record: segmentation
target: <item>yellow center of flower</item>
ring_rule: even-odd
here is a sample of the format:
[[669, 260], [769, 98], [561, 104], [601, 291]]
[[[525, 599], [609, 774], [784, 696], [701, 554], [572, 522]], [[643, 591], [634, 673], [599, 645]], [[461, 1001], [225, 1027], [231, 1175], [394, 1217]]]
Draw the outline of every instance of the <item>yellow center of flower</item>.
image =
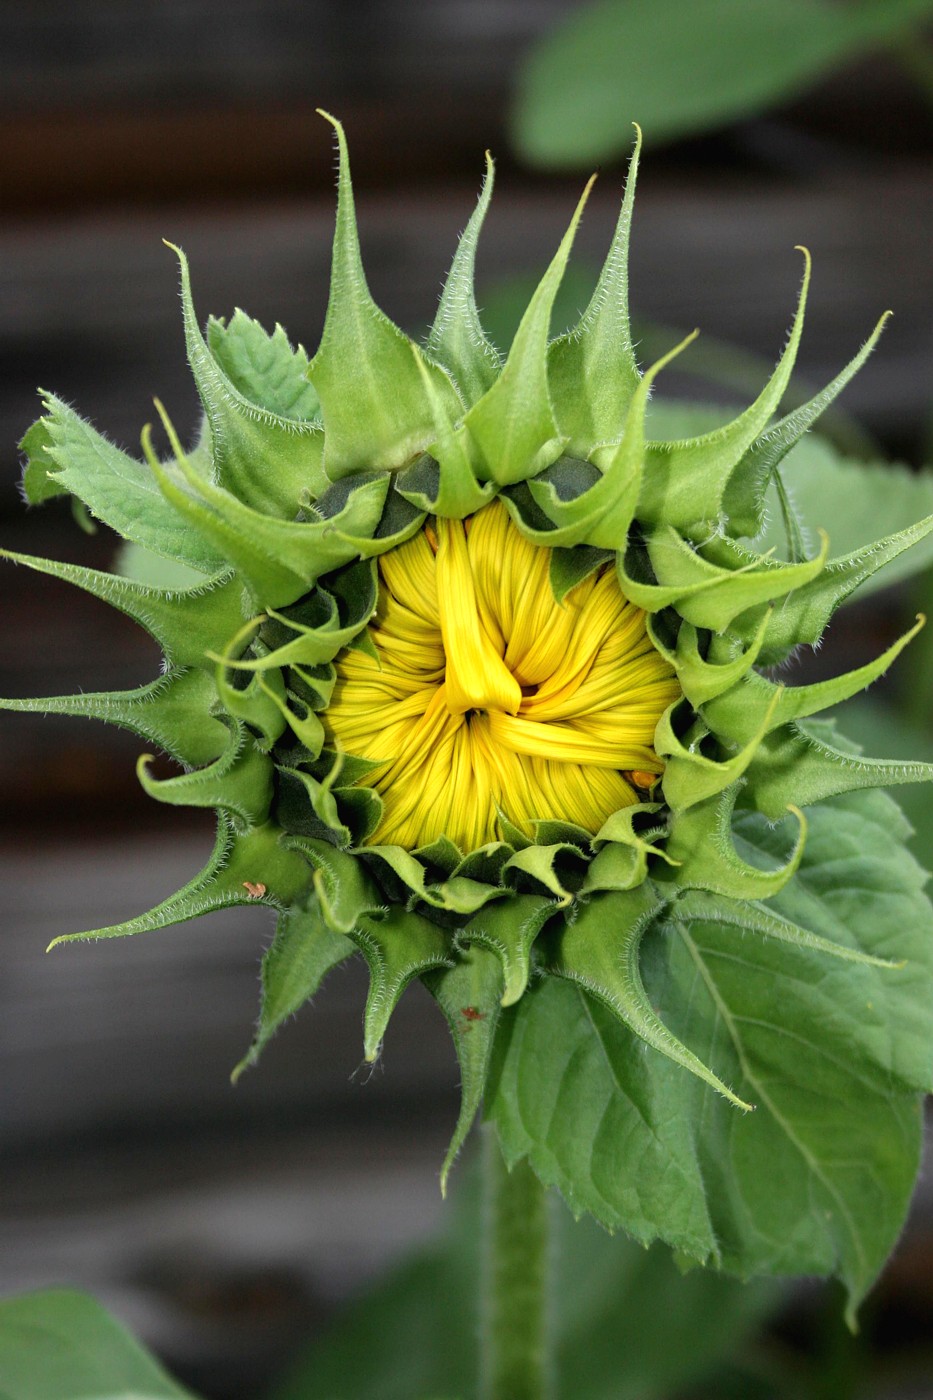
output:
[[502, 817], [531, 837], [535, 818], [572, 822], [594, 834], [613, 811], [633, 803], [654, 783], [663, 766], [651, 746], [659, 715], [681, 693], [675, 675], [647, 637], [644, 613], [625, 599], [611, 567], [589, 576], [556, 603], [549, 580], [551, 550], [534, 545], [523, 537], [497, 500], [464, 522], [439, 519], [405, 544], [380, 557], [378, 605], [368, 632], [376, 655], [348, 648], [336, 662], [338, 680], [324, 720], [332, 745], [378, 764], [361, 779], [384, 799], [383, 817], [371, 841], [414, 849], [445, 834], [465, 852], [503, 837]]

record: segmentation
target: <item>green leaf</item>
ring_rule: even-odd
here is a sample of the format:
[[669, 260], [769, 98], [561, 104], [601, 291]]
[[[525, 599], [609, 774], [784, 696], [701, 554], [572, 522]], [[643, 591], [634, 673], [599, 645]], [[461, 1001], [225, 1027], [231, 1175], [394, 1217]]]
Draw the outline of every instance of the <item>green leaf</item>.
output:
[[188, 564], [204, 573], [214, 574], [227, 567], [227, 559], [212, 544], [190, 529], [184, 518], [167, 502], [148, 466], [122, 452], [54, 395], [44, 394], [43, 399], [47, 414], [44, 421], [48, 442], [47, 457], [54, 465], [54, 479], [63, 491], [70, 492], [87, 506], [91, 513], [121, 535], [159, 554]]
[[[212, 450], [211, 479], [260, 512], [291, 520], [308, 498], [320, 495], [328, 484], [322, 465], [324, 442], [319, 420], [302, 420], [274, 412], [263, 400], [244, 396], [226, 373], [200, 331], [193, 303], [189, 267], [183, 251], [167, 243], [180, 260], [181, 295], [187, 354], [206, 416]], [[289, 370], [293, 381], [299, 371], [293, 364]], [[254, 387], [263, 389], [253, 373]], [[255, 337], [251, 335], [250, 346], [255, 350]]]
[[282, 326], [277, 323], [272, 335], [238, 307], [229, 322], [210, 316], [207, 326], [207, 342], [216, 360], [234, 386], [244, 398], [286, 419], [308, 421], [320, 417], [320, 405], [316, 394], [307, 377], [308, 357], [302, 346], [292, 347]]
[[193, 1400], [193, 1393], [178, 1386], [129, 1333], [92, 1298], [76, 1291], [54, 1289], [0, 1301], [0, 1395], [3, 1400], [104, 1400]]
[[231, 1077], [234, 1083], [246, 1069], [255, 1065], [266, 1045], [281, 1025], [315, 995], [328, 972], [356, 952], [355, 947], [348, 939], [330, 928], [323, 917], [316, 900], [306, 909], [290, 908], [279, 915], [274, 940], [263, 957], [261, 1011], [253, 1042], [247, 1054], [233, 1070]]
[[[812, 541], [821, 527], [829, 531], [833, 555], [845, 555], [911, 526], [923, 517], [933, 515], [933, 470], [912, 471], [909, 467], [846, 459], [822, 438], [810, 434], [793, 449], [781, 467], [781, 474], [807, 538]], [[859, 598], [929, 568], [933, 562], [933, 535], [929, 535], [860, 585]], [[787, 542], [774, 488], [766, 496], [766, 527], [753, 541], [758, 550], [774, 549], [778, 557], [788, 557]]]
[[906, 34], [930, 14], [930, 0], [866, 0], [846, 5], [817, 0], [665, 0], [600, 0], [582, 7], [532, 49], [520, 73], [512, 126], [514, 142], [522, 155], [534, 164], [570, 169], [612, 159], [627, 148], [633, 118], [641, 124], [649, 142], [668, 140], [709, 129], [787, 100], [823, 75], [877, 44]]
[[[926, 877], [903, 845], [908, 829], [893, 802], [883, 794], [860, 792], [811, 809], [809, 840], [796, 874], [764, 909], [821, 938], [903, 965], [883, 967], [851, 962], [756, 931], [752, 908], [743, 928], [743, 902], [726, 900], [721, 921], [711, 912], [701, 920], [674, 909], [645, 932], [640, 970], [649, 1001], [673, 1033], [757, 1109], [742, 1115], [701, 1082], [650, 1049], [583, 991], [553, 979], [531, 987], [517, 1007], [503, 1013], [488, 1108], [509, 1159], [528, 1156], [542, 1180], [557, 1185], [571, 1206], [646, 1241], [658, 1236], [690, 1256], [713, 1259], [736, 1273], [836, 1273], [845, 1281], [853, 1309], [880, 1269], [903, 1223], [919, 1160], [921, 1094], [933, 1074], [933, 1036], [929, 1011], [933, 982], [933, 911], [923, 891]], [[782, 836], [755, 813], [737, 818], [735, 843], [744, 862], [764, 867], [782, 856]]]
[[[780, 1296], [772, 1284], [745, 1285], [701, 1270], [682, 1275], [664, 1249], [644, 1250], [620, 1235], [611, 1237], [590, 1220], [576, 1221], [555, 1201], [551, 1215], [554, 1307], [549, 1322], [555, 1355], [555, 1400], [619, 1400], [620, 1396], [665, 1400], [704, 1380], [722, 1358], [735, 1359], [763, 1314], [772, 1309]], [[324, 1337], [314, 1344], [270, 1400], [466, 1400], [477, 1393], [479, 1308], [482, 1291], [483, 1203], [472, 1171], [458, 1189], [450, 1224], [441, 1237], [411, 1255], [347, 1309]]]

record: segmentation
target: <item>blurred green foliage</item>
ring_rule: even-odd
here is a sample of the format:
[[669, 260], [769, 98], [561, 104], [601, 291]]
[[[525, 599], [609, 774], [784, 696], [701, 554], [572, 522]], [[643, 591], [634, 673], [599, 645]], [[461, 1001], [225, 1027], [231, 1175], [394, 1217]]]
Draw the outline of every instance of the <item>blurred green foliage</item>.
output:
[[648, 143], [662, 143], [697, 134], [761, 112], [792, 97], [841, 66], [870, 51], [904, 41], [933, 11], [931, 0], [716, 0], [598, 0], [580, 7], [532, 48], [518, 74], [512, 121], [513, 142], [521, 157], [541, 167], [574, 169], [621, 156], [630, 146], [633, 120], [641, 124]]

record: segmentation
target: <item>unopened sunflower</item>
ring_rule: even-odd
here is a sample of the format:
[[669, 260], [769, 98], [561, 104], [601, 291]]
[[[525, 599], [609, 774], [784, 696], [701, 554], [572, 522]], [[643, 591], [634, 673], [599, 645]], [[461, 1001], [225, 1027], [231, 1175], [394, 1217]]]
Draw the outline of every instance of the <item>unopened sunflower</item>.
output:
[[[782, 561], [754, 545], [783, 459], [866, 359], [881, 328], [826, 390], [778, 419], [801, 335], [810, 261], [785, 351], [757, 400], [725, 427], [676, 442], [646, 438], [646, 407], [655, 376], [681, 347], [642, 374], [635, 361], [627, 309], [627, 256], [637, 150], [613, 242], [590, 304], [572, 332], [550, 339], [550, 316], [584, 201], [531, 300], [504, 361], [483, 331], [473, 294], [473, 255], [492, 189], [492, 169], [457, 249], [432, 330], [419, 347], [372, 303], [360, 259], [346, 147], [339, 124], [340, 180], [331, 292], [321, 343], [312, 360], [241, 313], [200, 329], [180, 251], [186, 348], [206, 415], [199, 441], [187, 452], [159, 405], [170, 452], [159, 457], [147, 429], [142, 460], [121, 452], [54, 396], [24, 441], [29, 500], [70, 493], [127, 540], [198, 572], [179, 590], [18, 555], [6, 557], [74, 583], [136, 619], [164, 648], [165, 672], [139, 691], [8, 702], [7, 707], [100, 717], [136, 731], [179, 763], [177, 776], [155, 779], [143, 755], [138, 777], [156, 800], [217, 809], [217, 843], [205, 868], [164, 904], [124, 924], [70, 937], [109, 937], [156, 929], [225, 906], [256, 901], [278, 911], [276, 935], [264, 959], [261, 1021], [246, 1065], [337, 962], [361, 952], [371, 973], [363, 1042], [373, 1060], [404, 987], [420, 976], [447, 1015], [461, 1061], [464, 1103], [444, 1174], [484, 1097], [509, 1160], [525, 1156], [572, 1204], [646, 1240], [660, 1234], [687, 1255], [737, 1268], [839, 1270], [857, 1296], [879, 1265], [902, 1216], [916, 1159], [918, 1093], [929, 1083], [930, 1037], [919, 1010], [929, 986], [929, 912], [892, 803], [862, 790], [931, 776], [923, 765], [865, 760], [814, 715], [866, 686], [887, 668], [912, 633], [858, 671], [809, 686], [781, 685], [771, 672], [802, 644], [817, 645], [835, 609], [869, 576], [933, 528], [933, 519], [838, 558], [827, 539]], [[875, 1242], [852, 1226], [854, 1192], [873, 1211], [871, 1182], [889, 1174]], [[844, 899], [890, 846], [883, 919], [874, 874], [860, 905]], [[827, 898], [827, 870], [849, 863]]]

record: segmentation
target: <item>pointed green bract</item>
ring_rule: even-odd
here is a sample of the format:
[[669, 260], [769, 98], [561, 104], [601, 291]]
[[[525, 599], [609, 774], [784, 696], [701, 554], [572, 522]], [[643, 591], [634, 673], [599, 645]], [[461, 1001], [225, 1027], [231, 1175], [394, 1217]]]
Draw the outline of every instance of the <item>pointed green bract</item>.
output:
[[256, 1064], [263, 1050], [280, 1026], [316, 994], [328, 972], [355, 953], [354, 945], [346, 938], [332, 930], [322, 916], [320, 908], [313, 902], [307, 909], [293, 908], [279, 915], [274, 939], [263, 959], [261, 1012], [254, 1039], [247, 1054], [234, 1069], [231, 1077], [235, 1083], [244, 1070]]
[[475, 297], [474, 275], [476, 246], [492, 196], [494, 180], [494, 162], [487, 151], [485, 179], [478, 204], [459, 241], [456, 253], [442, 292], [436, 317], [426, 342], [428, 354], [449, 372], [466, 405], [471, 405], [489, 390], [501, 371], [501, 358], [483, 330]]
[[568, 260], [575, 232], [593, 180], [589, 182], [559, 249], [536, 290], [518, 328], [502, 373], [483, 397], [467, 413], [463, 427], [475, 456], [477, 475], [501, 486], [532, 478], [559, 456], [566, 441], [556, 421], [550, 398], [547, 363], [549, 330], [552, 307]]
[[[309, 376], [320, 400], [325, 435], [324, 466], [328, 477], [333, 481], [363, 469], [401, 467], [427, 445], [432, 435], [432, 418], [419, 371], [412, 357], [409, 339], [380, 311], [371, 298], [362, 267], [346, 141], [341, 123], [327, 117], [335, 129], [339, 158], [339, 188], [330, 298], [321, 343], [309, 367]], [[438, 392], [454, 408], [458, 398], [448, 378], [437, 365], [429, 369]]]
[[374, 1061], [378, 1056], [387, 1025], [401, 994], [414, 978], [432, 970], [454, 964], [450, 940], [434, 923], [423, 917], [399, 907], [391, 907], [379, 918], [362, 915], [351, 935], [367, 962], [370, 970], [370, 986], [364, 1017], [364, 1051], [367, 1061]]
[[549, 382], [559, 426], [568, 439], [567, 450], [572, 455], [586, 456], [598, 445], [616, 440], [622, 435], [627, 407], [639, 385], [640, 377], [632, 343], [628, 301], [629, 242], [642, 133], [636, 125], [637, 138], [630, 163], [623, 201], [612, 243], [592, 297], [576, 328], [555, 339], [549, 349]]
[[664, 907], [664, 901], [647, 881], [626, 895], [602, 894], [594, 896], [581, 910], [573, 922], [568, 921], [555, 936], [546, 961], [551, 973], [580, 985], [590, 997], [597, 999], [653, 1050], [700, 1078], [740, 1109], [749, 1110], [752, 1106], [738, 1097], [667, 1029], [652, 1007], [644, 988], [639, 969], [640, 942], [647, 928]]
[[452, 966], [425, 974], [425, 985], [437, 1001], [447, 1020], [455, 1046], [461, 1073], [461, 1108], [457, 1123], [441, 1169], [441, 1188], [445, 1195], [449, 1173], [477, 1115], [485, 1088], [502, 998], [503, 973], [500, 961], [496, 954], [477, 944], [466, 949]]
[[[0, 701], [6, 709], [101, 718], [132, 730], [181, 765], [174, 771], [140, 758], [139, 781], [157, 801], [218, 811], [218, 841], [203, 869], [179, 892], [136, 919], [71, 937], [107, 938], [160, 928], [235, 904], [256, 904], [280, 916], [263, 962], [260, 1022], [239, 1074], [341, 960], [358, 951], [370, 966], [362, 1048], [372, 1062], [405, 986], [421, 978], [447, 1017], [460, 1063], [463, 1101], [441, 1177], [444, 1181], [480, 1107], [495, 1120], [507, 1161], [526, 1159], [571, 1205], [647, 1242], [660, 1236], [684, 1256], [740, 1272], [838, 1272], [857, 1302], [897, 1234], [917, 1162], [920, 1095], [933, 1079], [931, 913], [897, 808], [870, 788], [933, 778], [933, 765], [864, 756], [818, 715], [873, 682], [898, 658], [921, 624], [855, 671], [807, 685], [779, 685], [766, 669], [821, 637], [837, 606], [933, 530], [921, 484], [853, 465], [815, 474], [849, 499], [863, 475], [886, 536], [869, 544], [864, 509], [853, 526], [830, 492], [796, 505], [800, 472], [815, 455], [799, 441], [869, 355], [883, 324], [831, 384], [799, 409], [777, 417], [800, 340], [809, 267], [784, 355], [750, 408], [714, 431], [663, 443], [646, 438], [646, 404], [657, 373], [691, 338], [639, 375], [628, 322], [627, 258], [638, 147], [609, 254], [590, 304], [574, 330], [549, 343], [551, 313], [584, 201], [531, 299], [504, 366], [483, 330], [474, 292], [475, 248], [492, 192], [492, 169], [457, 250], [434, 323], [421, 350], [373, 304], [362, 269], [345, 137], [335, 122], [340, 168], [332, 285], [323, 337], [314, 358], [239, 312], [200, 331], [181, 254], [184, 335], [206, 418], [188, 450], [156, 400], [171, 455], [160, 459], [146, 428], [141, 462], [120, 451], [53, 395], [23, 441], [27, 500], [66, 495], [129, 542], [113, 574], [6, 552], [5, 559], [97, 597], [144, 627], [164, 651], [163, 674], [134, 690]], [[326, 712], [347, 681], [351, 648], [370, 658], [373, 695], [380, 696], [378, 632], [389, 553], [419, 533], [436, 545], [437, 518], [467, 521], [500, 494], [519, 532], [551, 555], [538, 581], [566, 609], [614, 576], [677, 683], [651, 713], [644, 746], [652, 766], [622, 776], [644, 799], [610, 813], [594, 832], [555, 812], [517, 827], [508, 792], [500, 796], [497, 839], [465, 851], [444, 831], [412, 850], [379, 835], [392, 811], [374, 760], [337, 750]]]

